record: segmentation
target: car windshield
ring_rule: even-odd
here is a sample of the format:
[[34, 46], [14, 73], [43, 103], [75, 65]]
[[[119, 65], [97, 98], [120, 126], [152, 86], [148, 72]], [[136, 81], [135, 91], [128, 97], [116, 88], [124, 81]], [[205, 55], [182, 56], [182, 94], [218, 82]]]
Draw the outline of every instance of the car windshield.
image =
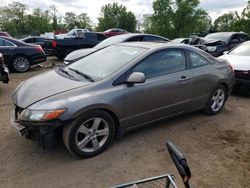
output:
[[119, 36], [114, 36], [104, 40], [104, 41], [96, 45], [94, 48], [100, 49], [105, 47], [108, 46], [122, 42], [126, 39], [129, 38], [125, 35], [117, 35]]
[[244, 43], [243, 43], [237, 47], [232, 50], [229, 54], [232, 55], [246, 56], [250, 56], [250, 42], [246, 42]]
[[125, 46], [113, 45], [106, 48], [102, 49], [79, 60], [74, 63], [69, 65], [67, 68], [70, 70], [74, 69], [90, 77], [95, 81], [101, 80], [111, 75], [129, 62], [143, 53], [148, 49], [144, 48], [136, 47]]
[[229, 39], [232, 34], [228, 33], [211, 33], [213, 34], [209, 34], [203, 38], [207, 39], [211, 39], [218, 40], [225, 42], [228, 42]]
[[73, 29], [66, 34], [70, 35], [73, 35], [75, 33], [75, 29]]

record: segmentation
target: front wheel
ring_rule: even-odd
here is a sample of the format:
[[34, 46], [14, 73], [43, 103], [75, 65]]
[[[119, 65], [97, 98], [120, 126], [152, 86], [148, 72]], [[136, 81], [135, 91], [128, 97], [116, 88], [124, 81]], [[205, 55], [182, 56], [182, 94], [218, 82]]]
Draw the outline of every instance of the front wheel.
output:
[[12, 69], [13, 67], [14, 71], [19, 72], [21, 73], [26, 72], [29, 70], [30, 66], [30, 61], [27, 57], [23, 56], [16, 56], [18, 57], [14, 57], [12, 61]]
[[91, 111], [84, 114], [78, 118], [71, 124], [64, 127], [63, 133], [63, 137], [64, 143], [67, 148], [71, 153], [75, 155], [83, 158], [87, 158], [92, 157], [101, 153], [107, 148], [112, 141], [114, 137], [115, 131], [115, 124], [112, 118], [107, 112], [99, 110], [94, 110], [96, 111]]
[[227, 94], [226, 88], [222, 85], [218, 85], [218, 86], [214, 88], [210, 94], [209, 98], [206, 105], [205, 112], [206, 114], [211, 115], [215, 115], [219, 113], [223, 108], [226, 100]]

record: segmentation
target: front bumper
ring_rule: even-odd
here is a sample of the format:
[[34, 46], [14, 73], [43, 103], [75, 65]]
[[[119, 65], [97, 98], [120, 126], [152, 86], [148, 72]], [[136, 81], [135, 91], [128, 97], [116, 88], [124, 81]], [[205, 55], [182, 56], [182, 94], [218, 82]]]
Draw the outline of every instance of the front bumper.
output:
[[250, 80], [247, 80], [235, 78], [235, 84], [238, 85], [243, 85], [250, 86]]
[[17, 108], [16, 106], [11, 109], [10, 118], [10, 122], [11, 126], [15, 129], [18, 134], [22, 136], [26, 135], [31, 131], [36, 131], [40, 132], [46, 130], [48, 131], [46, 132], [52, 132], [58, 127], [63, 125], [63, 123], [58, 120], [56, 120], [48, 122], [44, 122], [26, 121], [21, 121], [17, 120], [18, 112], [18, 106]]
[[250, 86], [250, 69], [249, 71], [235, 70], [235, 84], [241, 85], [245, 85]]

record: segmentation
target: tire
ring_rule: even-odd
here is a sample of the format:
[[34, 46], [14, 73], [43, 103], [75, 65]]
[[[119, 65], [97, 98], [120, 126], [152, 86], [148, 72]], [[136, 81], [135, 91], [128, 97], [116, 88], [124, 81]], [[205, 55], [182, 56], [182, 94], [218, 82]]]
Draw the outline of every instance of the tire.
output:
[[26, 72], [30, 69], [30, 64], [31, 64], [29, 59], [27, 57], [23, 56], [17, 56], [13, 58], [12, 63], [12, 69], [17, 72], [21, 73]]
[[71, 153], [79, 157], [84, 158], [89, 158], [97, 155], [103, 152], [111, 143], [114, 137], [115, 133], [115, 124], [113, 119], [107, 112], [100, 110], [94, 110], [96, 111], [91, 111], [84, 114], [75, 120], [70, 124], [65, 126], [63, 130], [63, 140], [66, 147]]
[[211, 92], [208, 100], [206, 105], [205, 112], [206, 114], [211, 115], [215, 115], [219, 113], [220, 113], [223, 108], [228, 94], [226, 89], [223, 85], [219, 84], [221, 85], [216, 86]]

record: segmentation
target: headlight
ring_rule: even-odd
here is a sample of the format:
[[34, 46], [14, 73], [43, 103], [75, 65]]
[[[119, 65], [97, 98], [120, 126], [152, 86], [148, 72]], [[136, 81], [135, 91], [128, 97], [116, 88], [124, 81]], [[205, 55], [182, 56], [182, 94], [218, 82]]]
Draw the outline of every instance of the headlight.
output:
[[40, 110], [34, 110], [26, 109], [22, 111], [18, 118], [19, 120], [32, 121], [47, 121], [56, 119], [66, 111], [66, 109], [52, 110], [44, 110], [46, 111]]
[[213, 52], [217, 50], [217, 47], [215, 46], [207, 46], [206, 48], [208, 52]]

